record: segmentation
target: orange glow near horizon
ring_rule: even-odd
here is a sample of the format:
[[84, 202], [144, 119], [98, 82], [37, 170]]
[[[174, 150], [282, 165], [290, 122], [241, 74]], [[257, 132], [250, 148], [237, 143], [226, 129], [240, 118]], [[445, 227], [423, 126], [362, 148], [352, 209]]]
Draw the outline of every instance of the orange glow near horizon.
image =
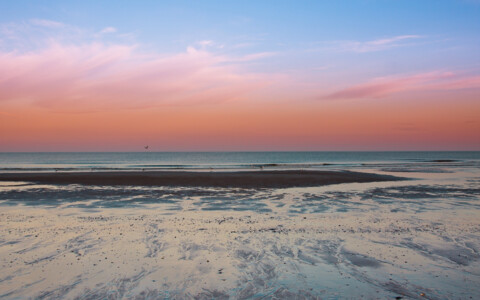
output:
[[291, 150], [460, 150], [479, 149], [480, 143], [479, 139], [480, 125], [476, 116], [480, 115], [480, 106], [474, 102], [457, 102], [454, 106], [447, 102], [435, 104], [423, 101], [418, 103], [386, 103], [377, 100], [369, 103], [352, 101], [344, 102], [318, 102], [299, 105], [290, 104], [272, 105], [251, 104], [246, 106], [239, 103], [195, 106], [161, 107], [145, 109], [104, 111], [85, 113], [55, 112], [35, 107], [24, 107], [2, 112], [0, 132], [2, 138], [1, 151], [93, 151], [141, 151], [143, 144], [149, 144], [153, 151], [180, 151]]

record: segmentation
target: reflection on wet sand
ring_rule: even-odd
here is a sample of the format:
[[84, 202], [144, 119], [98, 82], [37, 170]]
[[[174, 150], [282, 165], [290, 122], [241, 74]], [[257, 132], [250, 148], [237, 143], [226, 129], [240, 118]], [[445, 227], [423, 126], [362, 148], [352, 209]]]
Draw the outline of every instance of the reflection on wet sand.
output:
[[298, 296], [304, 297], [345, 295], [371, 297], [403, 295], [415, 298], [423, 292], [431, 298], [474, 295], [480, 262], [478, 238], [480, 231], [480, 223], [474, 214], [465, 212], [461, 224], [438, 214], [430, 214], [427, 221], [400, 214], [346, 215], [340, 213], [324, 215], [311, 214], [286, 216], [232, 212], [221, 216], [216, 212], [188, 212], [172, 215], [160, 215], [151, 210], [138, 210], [133, 213], [124, 209], [102, 212], [79, 212], [76, 208], [53, 212], [49, 210], [30, 212], [16, 208], [9, 208], [1, 214], [1, 262], [3, 273], [0, 283], [3, 297], [39, 297], [58, 298], [79, 296], [101, 298], [112, 296], [125, 297], [136, 295], [212, 298], [246, 298], [279, 295], [283, 297]]
[[459, 179], [458, 173], [443, 172], [425, 176], [423, 180], [348, 184], [305, 188], [221, 188], [55, 185], [40, 185], [28, 183], [4, 183], [0, 190], [2, 209], [0, 216], [0, 298], [111, 298], [236, 299], [385, 298], [401, 297], [418, 299], [479, 298], [480, 293], [477, 287], [480, 277], [480, 227], [479, 208], [480, 192], [476, 170]]

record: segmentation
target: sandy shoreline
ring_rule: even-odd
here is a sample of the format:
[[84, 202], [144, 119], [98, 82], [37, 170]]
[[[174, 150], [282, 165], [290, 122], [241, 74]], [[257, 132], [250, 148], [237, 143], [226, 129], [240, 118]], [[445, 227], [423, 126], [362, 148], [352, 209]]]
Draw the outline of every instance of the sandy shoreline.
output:
[[402, 178], [385, 175], [346, 171], [315, 171], [289, 170], [287, 171], [253, 171], [231, 172], [182, 172], [154, 171], [140, 172], [136, 171], [122, 172], [79, 172], [57, 173], [8, 173], [0, 174], [0, 181], [28, 181], [40, 183], [55, 184], [113, 185], [161, 186], [187, 186], [220, 187], [268, 188], [305, 187], [344, 183], [357, 183], [405, 180]]
[[[480, 277], [480, 177], [476, 166], [469, 169], [450, 167], [443, 173], [423, 167], [422, 172], [397, 172], [393, 174], [412, 179], [371, 174], [378, 169], [363, 169], [364, 173], [333, 171], [322, 172], [292, 171], [203, 172], [47, 173], [0, 174], [0, 298], [45, 299], [369, 299], [479, 299], [480, 293], [477, 287]], [[296, 186], [296, 179], [323, 186]], [[228, 186], [199, 186], [220, 183]], [[70, 184], [82, 180], [88, 184]], [[282, 183], [286, 188], [275, 188]]]
[[[43, 210], [11, 207], [0, 213], [0, 264], [4, 272], [0, 277], [0, 298], [94, 299], [119, 298], [154, 299], [161, 298], [184, 299], [300, 299], [343, 298], [392, 299], [399, 296], [409, 299], [433, 299], [478, 296], [473, 284], [478, 278], [479, 255], [476, 241], [480, 227], [474, 213], [463, 212], [462, 220], [447, 218], [442, 214], [427, 214], [421, 219], [402, 214], [391, 215], [387, 213], [351, 215], [339, 214], [294, 216], [229, 212], [223, 216], [215, 212], [183, 212], [173, 215], [159, 215], [157, 210], [111, 210], [93, 213], [70, 209]], [[463, 283], [460, 289], [455, 285]]]

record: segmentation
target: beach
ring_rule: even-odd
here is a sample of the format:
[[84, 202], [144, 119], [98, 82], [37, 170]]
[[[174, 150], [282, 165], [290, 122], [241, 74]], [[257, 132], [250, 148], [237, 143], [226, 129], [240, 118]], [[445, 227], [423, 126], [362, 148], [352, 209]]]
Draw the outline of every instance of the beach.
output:
[[360, 163], [352, 167], [303, 170], [209, 171], [205, 171], [39, 172], [3, 172], [0, 176], [0, 267], [0, 298], [66, 299], [130, 298], [141, 299], [396, 299], [474, 299], [479, 297], [480, 267], [480, 175], [477, 162], [452, 160], [405, 163], [382, 162]]
[[0, 2], [0, 300], [116, 300], [202, 300], [473, 299], [480, 300], [480, 0], [226, 1], [66, 1], [4, 0]]

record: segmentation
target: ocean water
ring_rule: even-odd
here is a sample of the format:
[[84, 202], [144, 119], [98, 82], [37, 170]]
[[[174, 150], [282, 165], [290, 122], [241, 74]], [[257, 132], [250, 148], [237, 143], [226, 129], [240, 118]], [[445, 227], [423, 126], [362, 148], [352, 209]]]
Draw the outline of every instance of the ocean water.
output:
[[100, 172], [107, 170], [186, 170], [203, 171], [291, 169], [349, 170], [399, 176], [406, 180], [387, 182], [354, 183], [298, 188], [239, 188], [171, 187], [56, 185], [31, 182], [0, 182], [0, 298], [79, 299], [89, 298], [188, 299], [393, 299], [480, 299], [480, 152], [275, 152], [159, 153], [0, 153], [0, 172], [50, 171], [61, 172], [79, 171]]
[[291, 168], [312, 168], [316, 169], [330, 167], [361, 167], [367, 164], [401, 164], [430, 163], [438, 161], [448, 161], [466, 164], [478, 164], [480, 160], [480, 152], [108, 152], [95, 153], [91, 152], [62, 152], [60, 153], [0, 153], [0, 171], [45, 171], [60, 170], [64, 171], [93, 170], [137, 170], [141, 169], [152, 170], [158, 169], [169, 170], [193, 169], [198, 170], [212, 169], [217, 170], [236, 170], [257, 168], [261, 167], [274, 169]]

